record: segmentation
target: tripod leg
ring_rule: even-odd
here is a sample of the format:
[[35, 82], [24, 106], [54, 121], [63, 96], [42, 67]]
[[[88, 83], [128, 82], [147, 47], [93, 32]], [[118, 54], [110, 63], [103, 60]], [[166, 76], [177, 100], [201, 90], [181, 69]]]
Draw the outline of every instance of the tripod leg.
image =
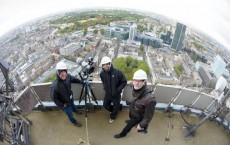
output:
[[83, 93], [85, 86], [85, 82], [82, 87], [79, 100], [79, 105], [82, 100], [83, 98]]
[[98, 103], [94, 93], [92, 89], [90, 87], [90, 91], [93, 97], [93, 99], [96, 103], [98, 106]]

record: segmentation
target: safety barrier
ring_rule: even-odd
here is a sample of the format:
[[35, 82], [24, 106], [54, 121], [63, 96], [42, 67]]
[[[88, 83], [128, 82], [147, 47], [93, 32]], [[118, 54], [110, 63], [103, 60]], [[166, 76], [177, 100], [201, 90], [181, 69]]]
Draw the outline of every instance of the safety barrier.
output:
[[[193, 110], [197, 110], [203, 114], [207, 114], [215, 110], [217, 106], [218, 102], [216, 98], [207, 94], [193, 90], [181, 87], [182, 86], [173, 86], [169, 85], [157, 84], [153, 89], [153, 93], [157, 100], [157, 108], [164, 108], [177, 106], [174, 108], [180, 108], [186, 106], [193, 109]], [[52, 102], [50, 95], [50, 87], [51, 83], [44, 83], [42, 84], [35, 84], [28, 87], [15, 99], [15, 103], [21, 110], [23, 114], [29, 114], [35, 106], [42, 105], [46, 108], [45, 102]], [[104, 97], [103, 85], [102, 85], [101, 81], [94, 81], [90, 83], [90, 87], [92, 90], [95, 96], [98, 101], [102, 101]], [[226, 112], [226, 109], [219, 118], [218, 116], [215, 120], [219, 123], [223, 125], [226, 129], [230, 130], [230, 113], [228, 108]], [[132, 89], [130, 85], [128, 85], [123, 89], [122, 101], [131, 101], [132, 99], [131, 89]], [[72, 88], [74, 100], [79, 100], [82, 89], [82, 85], [76, 84], [72, 84]], [[152, 87], [150, 84], [148, 87]]]

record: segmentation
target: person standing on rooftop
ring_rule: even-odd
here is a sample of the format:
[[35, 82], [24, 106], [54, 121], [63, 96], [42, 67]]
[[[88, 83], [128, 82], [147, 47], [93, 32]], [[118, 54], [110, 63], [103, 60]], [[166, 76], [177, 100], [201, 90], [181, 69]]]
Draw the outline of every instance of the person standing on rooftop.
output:
[[129, 116], [130, 120], [127, 120], [125, 121], [127, 124], [124, 128], [121, 133], [114, 135], [114, 138], [121, 138], [126, 136], [131, 130], [135, 125], [137, 130], [137, 131], [147, 133], [148, 124], [149, 124], [153, 117], [155, 109], [156, 101], [156, 100], [152, 93], [151, 94], [152, 91], [148, 88], [147, 87], [147, 76], [146, 72], [140, 69], [136, 71], [133, 76], [132, 86], [132, 90], [133, 100], [130, 104], [129, 107]]
[[109, 123], [114, 123], [112, 122], [116, 119], [119, 109], [122, 107], [120, 103], [121, 99], [121, 93], [124, 87], [126, 86], [127, 82], [125, 76], [120, 70], [113, 67], [111, 59], [108, 57], [106, 56], [102, 58], [101, 62], [102, 70], [100, 73], [100, 77], [103, 84], [104, 92], [105, 90], [105, 95], [103, 103], [104, 108], [110, 112], [110, 116]]
[[64, 62], [60, 61], [62, 62], [57, 63], [56, 67], [56, 71], [57, 77], [55, 81], [51, 84], [51, 96], [55, 104], [59, 107], [65, 112], [68, 117], [68, 118], [72, 124], [78, 127], [81, 127], [81, 125], [73, 116], [72, 112], [74, 112], [80, 114], [82, 113], [78, 110], [76, 110], [73, 100], [73, 93], [71, 89], [71, 83], [77, 83], [82, 84], [83, 82], [77, 78], [74, 77], [67, 73], [67, 66]]

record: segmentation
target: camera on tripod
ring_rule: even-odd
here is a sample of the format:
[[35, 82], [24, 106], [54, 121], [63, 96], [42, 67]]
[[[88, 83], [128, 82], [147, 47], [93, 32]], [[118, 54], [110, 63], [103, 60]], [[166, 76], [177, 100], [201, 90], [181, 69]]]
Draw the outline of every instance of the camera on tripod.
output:
[[77, 64], [79, 64], [82, 68], [79, 74], [80, 77], [83, 82], [83, 86], [81, 90], [79, 101], [79, 105], [84, 98], [85, 102], [85, 112], [87, 112], [89, 110], [94, 110], [94, 106], [91, 102], [92, 99], [98, 106], [98, 103], [93, 91], [90, 84], [89, 76], [93, 71], [94, 73], [95, 67], [95, 62], [93, 62], [93, 58], [91, 57], [90, 57], [85, 60], [84, 60], [81, 58], [77, 58], [76, 60]]
[[82, 68], [80, 72], [79, 73], [82, 80], [83, 80], [88, 77], [88, 75], [92, 73], [93, 71], [94, 73], [95, 67], [95, 63], [93, 61], [93, 57], [89, 57], [85, 60], [84, 60], [81, 58], [77, 58], [76, 60], [77, 64], [81, 65]]

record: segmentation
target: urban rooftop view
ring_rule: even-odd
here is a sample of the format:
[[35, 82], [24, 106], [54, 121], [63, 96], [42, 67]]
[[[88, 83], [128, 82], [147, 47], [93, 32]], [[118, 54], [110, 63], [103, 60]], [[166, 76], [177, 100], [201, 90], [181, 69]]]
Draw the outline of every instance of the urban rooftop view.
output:
[[[45, 144], [52, 145], [96, 144], [105, 145], [154, 144], [158, 145], [162, 144], [173, 145], [179, 144], [188, 145], [198, 145], [202, 144], [217, 145], [230, 145], [230, 93], [229, 89], [230, 75], [230, 49], [219, 42], [214, 37], [180, 21], [155, 13], [132, 9], [116, 8], [88, 8], [56, 13], [32, 20], [17, 26], [0, 37], [0, 87], [0, 144], [23, 145], [41, 145]], [[147, 86], [156, 100], [155, 112], [152, 120], [149, 125], [147, 133], [139, 133], [133, 128], [129, 134], [120, 140], [113, 137], [126, 125], [125, 120], [129, 119], [129, 103], [135, 99], [132, 95], [132, 83], [135, 73], [140, 68], [147, 74]], [[72, 125], [60, 107], [58, 107], [51, 96], [51, 85], [60, 74], [56, 66], [63, 61], [67, 68], [66, 72], [82, 81], [84, 85], [72, 83], [71, 87], [74, 104], [83, 114], [73, 114], [81, 124], [80, 128]], [[127, 82], [121, 94], [121, 106], [117, 118], [113, 121], [104, 107], [105, 87], [101, 78], [101, 72], [105, 71], [103, 65], [106, 64], [102, 60], [106, 56], [110, 57], [112, 66], [123, 73]]]

